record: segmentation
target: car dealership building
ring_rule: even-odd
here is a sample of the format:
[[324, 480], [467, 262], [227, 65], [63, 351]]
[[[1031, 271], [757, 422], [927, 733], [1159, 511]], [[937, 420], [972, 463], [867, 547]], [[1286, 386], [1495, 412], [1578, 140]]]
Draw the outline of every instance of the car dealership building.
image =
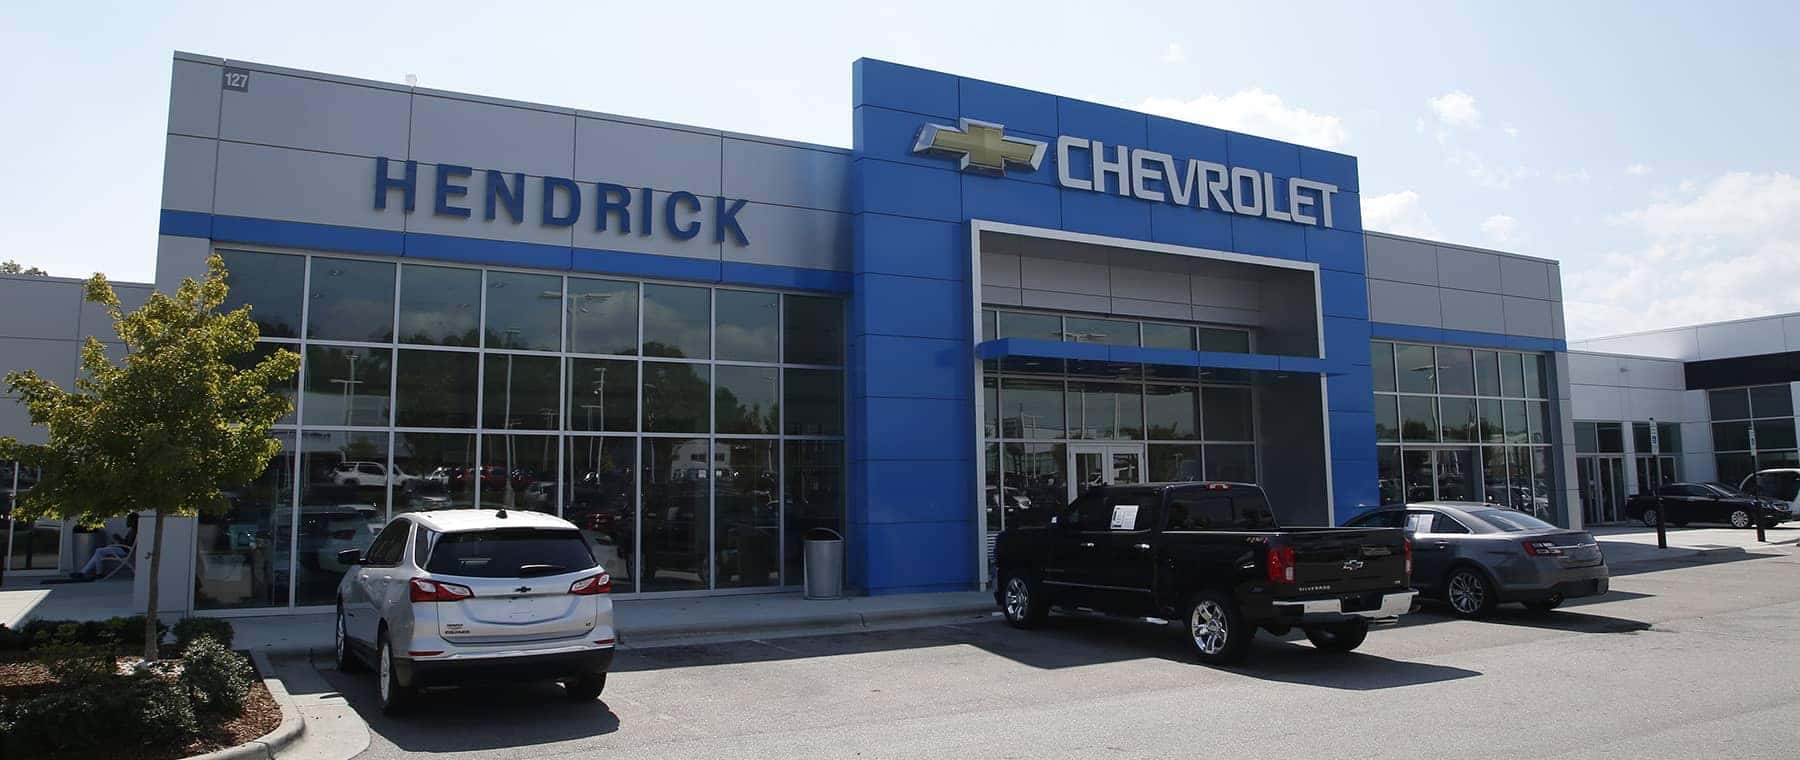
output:
[[[589, 533], [620, 594], [728, 594], [799, 586], [803, 538], [830, 530], [846, 538], [846, 584], [858, 594], [978, 589], [993, 532], [1041, 519], [1094, 483], [1208, 479], [1260, 482], [1288, 524], [1332, 524], [1398, 500], [1477, 499], [1513, 506], [1570, 526], [1617, 517], [1599, 505], [1601, 470], [1618, 473], [1617, 493], [1676, 471], [1711, 476], [1710, 412], [1692, 402], [1694, 362], [1718, 357], [1597, 341], [1575, 354], [1565, 344], [1559, 265], [1550, 260], [1363, 231], [1355, 157], [1022, 89], [868, 59], [853, 64], [854, 143], [847, 149], [176, 53], [154, 287], [168, 292], [216, 252], [230, 265], [233, 302], [252, 305], [267, 351], [290, 349], [304, 357], [280, 454], [256, 483], [231, 493], [230, 511], [172, 524], [163, 598], [194, 610], [284, 610], [332, 605], [341, 548], [363, 545], [397, 511], [472, 506], [555, 511]], [[111, 335], [74, 280], [0, 275], [0, 369], [33, 368], [66, 384], [75, 378], [80, 335]], [[42, 520], [11, 530], [11, 572], [67, 570], [80, 564], [70, 531]], [[1793, 411], [1748, 390], [1747, 426], [1765, 409], [1786, 417], [1786, 455], [1793, 456]], [[41, 440], [16, 404], [0, 404], [0, 433]], [[1631, 445], [1636, 423], [1665, 423], [1659, 452]], [[126, 287], [127, 302], [141, 302], [151, 285]]]

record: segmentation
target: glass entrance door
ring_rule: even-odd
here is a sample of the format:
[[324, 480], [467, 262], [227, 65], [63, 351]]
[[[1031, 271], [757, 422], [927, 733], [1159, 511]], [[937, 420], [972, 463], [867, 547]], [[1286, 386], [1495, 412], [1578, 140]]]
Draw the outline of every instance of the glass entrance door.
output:
[[1584, 512], [1584, 520], [1589, 524], [1603, 524], [1620, 522], [1625, 519], [1623, 511], [1625, 494], [1623, 457], [1615, 456], [1578, 456], [1577, 461], [1577, 475]]
[[1123, 444], [1070, 444], [1069, 449], [1069, 463], [1072, 476], [1069, 481], [1069, 497], [1071, 501], [1093, 487], [1100, 485], [1142, 483], [1143, 479], [1144, 450], [1141, 445]]

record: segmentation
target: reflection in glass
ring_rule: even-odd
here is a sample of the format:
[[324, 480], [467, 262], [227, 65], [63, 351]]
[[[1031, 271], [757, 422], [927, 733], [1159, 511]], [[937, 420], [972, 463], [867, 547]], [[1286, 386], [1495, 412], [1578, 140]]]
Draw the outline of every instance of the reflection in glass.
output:
[[262, 338], [298, 338], [301, 325], [305, 262], [302, 256], [240, 251], [218, 251], [227, 267], [228, 295], [219, 310], [227, 313], [246, 305], [251, 306], [251, 317], [257, 323]]
[[1471, 398], [1444, 397], [1439, 400], [1441, 419], [1441, 439], [1446, 442], [1473, 442], [1477, 440], [1479, 429], [1476, 400]]
[[1377, 395], [1375, 399], [1374, 407], [1375, 413], [1375, 428], [1378, 441], [1387, 442], [1400, 440], [1400, 429], [1398, 419], [1398, 409], [1396, 397], [1387, 395]]
[[1523, 374], [1521, 354], [1509, 352], [1501, 352], [1499, 357], [1501, 370], [1500, 375], [1502, 395], [1506, 397], [1518, 397], [1523, 395], [1522, 380]]
[[1535, 354], [1523, 354], [1521, 358], [1523, 379], [1523, 395], [1529, 398], [1545, 398], [1544, 391], [1543, 364], [1541, 355]]
[[983, 326], [982, 341], [993, 340], [997, 337], [996, 314], [994, 310], [989, 309], [982, 312], [982, 324]]
[[646, 362], [643, 366], [645, 375], [642, 391], [644, 408], [643, 430], [650, 432], [702, 433], [708, 431], [710, 390], [709, 365]]
[[563, 518], [577, 526], [589, 540], [590, 546], [601, 565], [613, 578], [616, 594], [637, 592], [634, 563], [637, 526], [635, 504], [636, 440], [631, 438], [570, 437], [563, 472]]
[[1174, 482], [1199, 480], [1203, 478], [1201, 463], [1201, 445], [1153, 445], [1148, 447], [1148, 461], [1149, 478], [1151, 482]]
[[569, 359], [569, 428], [573, 430], [594, 431], [632, 431], [636, 429], [637, 379], [637, 364], [627, 360]]
[[1371, 346], [1371, 359], [1374, 390], [1379, 391], [1396, 391], [1394, 346], [1390, 343], [1382, 342], [1373, 342]]
[[1525, 401], [1503, 401], [1505, 440], [1509, 443], [1526, 443], [1529, 439], [1528, 426]]
[[1254, 441], [1253, 409], [1250, 388], [1231, 386], [1206, 386], [1201, 389], [1203, 437], [1210, 441]]
[[1474, 367], [1470, 349], [1456, 348], [1437, 348], [1436, 352], [1439, 383], [1439, 392], [1448, 395], [1473, 395], [1475, 391]]
[[1756, 448], [1760, 450], [1791, 449], [1796, 447], [1795, 421], [1790, 417], [1780, 419], [1758, 420], [1753, 424], [1756, 438]]
[[1398, 377], [1398, 389], [1403, 392], [1432, 394], [1437, 392], [1435, 372], [1436, 365], [1433, 348], [1426, 346], [1395, 344], [1396, 355], [1395, 359]]
[[1504, 427], [1502, 415], [1502, 401], [1490, 399], [1480, 399], [1478, 405], [1481, 441], [1487, 443], [1501, 443], [1505, 441]]
[[1476, 450], [1471, 448], [1456, 449], [1440, 449], [1435, 452], [1436, 470], [1437, 500], [1460, 501], [1478, 500], [1482, 482]]
[[643, 286], [643, 354], [650, 356], [702, 359], [710, 357], [711, 332], [710, 303], [711, 292], [708, 288], [650, 284]]
[[402, 427], [474, 428], [476, 418], [479, 357], [474, 353], [415, 350], [400, 350], [398, 359], [395, 401], [395, 425]]
[[482, 271], [475, 269], [406, 264], [402, 267], [398, 336], [401, 343], [474, 347], [478, 345]]
[[842, 302], [837, 299], [807, 296], [785, 295], [783, 299], [784, 307], [784, 356], [787, 363], [838, 365], [843, 364], [845, 339]]
[[1198, 328], [1198, 347], [1200, 351], [1232, 353], [1249, 353], [1251, 349], [1250, 344], [1250, 335], [1247, 331], [1230, 329]]
[[1404, 449], [1402, 458], [1403, 476], [1406, 502], [1413, 503], [1429, 501], [1434, 498], [1434, 477], [1430, 451], [1419, 449]]
[[1548, 521], [1556, 518], [1553, 512], [1550, 496], [1552, 489], [1551, 484], [1550, 451], [1549, 447], [1534, 447], [1529, 450], [1532, 464], [1533, 500], [1533, 508], [1536, 515], [1540, 518]]
[[1760, 386], [1749, 389], [1750, 413], [1756, 417], [1793, 417], [1792, 395], [1788, 384], [1780, 385]]
[[786, 498], [782, 520], [785, 585], [801, 585], [803, 581], [803, 540], [813, 529], [827, 529], [842, 535], [844, 530], [844, 450], [841, 441], [786, 441], [784, 463]]
[[481, 473], [479, 479], [478, 504], [483, 509], [500, 507], [554, 513], [557, 507], [557, 437], [549, 435], [490, 434], [481, 436]]
[[775, 363], [780, 361], [778, 295], [773, 293], [743, 291], [717, 290], [715, 297], [716, 347], [718, 359]]
[[[338, 560], [337, 553], [345, 549], [365, 550], [387, 521], [389, 485], [401, 488], [415, 476], [402, 468], [388, 471], [388, 433], [377, 433], [309, 431], [302, 440], [301, 486], [299, 520], [292, 548], [276, 543], [277, 564], [282, 564], [284, 549], [290, 548], [295, 558], [295, 600], [297, 605], [323, 605], [335, 602], [337, 585], [350, 566]], [[278, 522], [292, 510], [276, 509]]]
[[790, 435], [841, 435], [843, 431], [844, 408], [843, 401], [843, 374], [840, 370], [784, 369], [782, 388], [786, 433]]
[[[1551, 438], [1548, 419], [1548, 402], [1526, 402], [1526, 407], [1528, 418], [1528, 430], [1530, 442], [1540, 444], [1550, 442]], [[1642, 450], [1647, 452], [1650, 448], [1646, 445]]]
[[490, 429], [557, 429], [559, 425], [559, 359], [552, 357], [489, 353], [484, 356], [485, 368], [483, 415], [483, 427]]
[[984, 438], [994, 438], [998, 436], [998, 414], [999, 410], [998, 383], [996, 376], [989, 374], [983, 377], [983, 407], [982, 407]]
[[1476, 350], [1474, 356], [1477, 393], [1483, 396], [1500, 396], [1499, 368], [1499, 361], [1497, 352]]
[[1435, 399], [1431, 397], [1411, 396], [1400, 396], [1398, 400], [1401, 419], [1401, 429], [1402, 439], [1406, 441], [1437, 441], [1439, 435]]
[[[223, 514], [201, 514], [196, 523], [195, 607], [206, 610], [287, 606], [289, 598], [288, 589], [292, 506], [294, 494], [295, 436], [290, 432], [275, 432], [281, 447], [260, 476], [243, 488], [222, 493], [229, 506]], [[12, 468], [8, 467], [5, 475], [10, 480]], [[277, 546], [285, 547], [278, 558]]]
[[394, 512], [471, 508], [475, 506], [475, 491], [480, 475], [473, 470], [476, 458], [474, 434], [452, 434], [396, 432], [394, 436], [394, 461], [396, 468], [414, 476], [395, 486], [394, 494]]
[[577, 353], [632, 355], [637, 354], [638, 310], [638, 286], [635, 282], [591, 279], [572, 277], [568, 281], [568, 350]]
[[772, 367], [719, 365], [715, 369], [715, 432], [741, 434], [774, 434], [778, 433], [779, 411], [777, 403], [779, 369]]
[[1003, 448], [1003, 460], [1005, 484], [1008, 489], [1022, 495], [1029, 508], [1030, 515], [1021, 514], [1019, 525], [1044, 525], [1050, 516], [1061, 511], [1068, 503], [1068, 478], [1065, 443], [1004, 443]]
[[1143, 434], [1142, 398], [1137, 384], [1096, 383], [1075, 381], [1070, 383], [1065, 397], [1068, 409], [1069, 437], [1075, 439], [1140, 439]]
[[1399, 505], [1405, 502], [1402, 485], [1401, 448], [1393, 446], [1381, 446], [1377, 451], [1379, 501], [1381, 506]]
[[997, 314], [997, 330], [1000, 338], [1018, 338], [1053, 341], [1064, 341], [1061, 316], [1002, 311]]
[[394, 263], [314, 257], [311, 263], [310, 289], [307, 319], [307, 334], [310, 339], [378, 342], [390, 342], [393, 336], [395, 267]]
[[1064, 317], [1063, 337], [1066, 341], [1080, 343], [1093, 343], [1126, 346], [1139, 346], [1138, 324], [1130, 321], [1076, 317]]
[[1256, 472], [1254, 446], [1247, 444], [1206, 444], [1205, 449], [1205, 479], [1210, 480], [1250, 483], [1256, 482]]
[[1195, 350], [1195, 341], [1194, 328], [1189, 326], [1145, 322], [1141, 325], [1143, 347], [1182, 350]]
[[1195, 440], [1200, 436], [1197, 421], [1198, 403], [1198, 389], [1191, 386], [1153, 385], [1145, 385], [1145, 422], [1150, 440]]
[[487, 274], [487, 293], [485, 343], [487, 347], [508, 350], [529, 350], [552, 351], [560, 350], [562, 287], [561, 277], [489, 270]]
[[1509, 483], [1508, 493], [1511, 499], [1509, 507], [1541, 515], [1548, 510], [1541, 507], [1532, 491], [1529, 455], [1530, 449], [1525, 447], [1507, 447]]
[[1708, 390], [1709, 409], [1711, 418], [1716, 421], [1746, 419], [1751, 418], [1748, 390], [1741, 389]]
[[773, 586], [780, 584], [780, 515], [778, 467], [779, 441], [767, 440], [718, 440], [715, 445], [716, 456], [714, 506], [716, 512], [714, 549], [718, 571], [716, 582], [719, 588]]
[[1002, 378], [1000, 415], [1002, 438], [1060, 438], [1064, 433], [1063, 382], [1054, 380], [1038, 380]]
[[1506, 448], [1497, 446], [1482, 447], [1484, 481], [1486, 485], [1485, 502], [1506, 506], [1511, 504], [1511, 497], [1508, 493]]
[[306, 350], [304, 362], [306, 366], [303, 423], [308, 425], [385, 426], [389, 425], [390, 384], [392, 377], [391, 350], [310, 345]]
[[[984, 485], [985, 529], [990, 534], [997, 533], [1005, 528], [1004, 520], [1006, 509], [1002, 506], [1018, 496], [1003, 487], [1004, 480], [1000, 470], [1000, 452], [998, 444], [990, 442], [984, 445]], [[988, 558], [990, 566], [994, 555], [989, 551]]]
[[648, 438], [642, 440], [641, 460], [644, 474], [642, 482], [642, 590], [659, 591], [704, 589], [710, 587], [709, 542], [711, 519], [709, 492], [711, 469], [709, 446], [706, 439]]

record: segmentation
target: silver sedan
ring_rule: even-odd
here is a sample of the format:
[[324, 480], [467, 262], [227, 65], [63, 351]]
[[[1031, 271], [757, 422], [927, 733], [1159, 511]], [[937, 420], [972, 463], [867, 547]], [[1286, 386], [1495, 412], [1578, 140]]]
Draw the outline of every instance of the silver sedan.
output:
[[1609, 589], [1609, 571], [1597, 541], [1587, 532], [1560, 528], [1524, 512], [1476, 502], [1425, 502], [1385, 508], [1356, 517], [1348, 525], [1360, 527], [1392, 527], [1404, 529], [1412, 542], [1414, 559], [1413, 586], [1425, 597], [1444, 601], [1455, 614], [1465, 617], [1482, 617], [1501, 603], [1518, 602], [1535, 611], [1548, 612], [1567, 599], [1605, 594]]

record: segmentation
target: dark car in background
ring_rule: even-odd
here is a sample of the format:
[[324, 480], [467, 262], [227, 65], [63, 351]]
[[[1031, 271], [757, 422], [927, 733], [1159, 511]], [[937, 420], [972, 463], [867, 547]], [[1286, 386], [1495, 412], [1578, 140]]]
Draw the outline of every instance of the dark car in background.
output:
[[1629, 518], [1639, 520], [1646, 526], [1656, 526], [1659, 511], [1666, 524], [1680, 527], [1696, 523], [1721, 523], [1736, 528], [1752, 528], [1758, 516], [1764, 526], [1772, 526], [1793, 518], [1785, 503], [1752, 495], [1722, 484], [1681, 482], [1666, 484], [1653, 493], [1633, 495], [1626, 503], [1625, 512]]
[[1351, 519], [1349, 526], [1401, 528], [1412, 541], [1414, 564], [1411, 584], [1424, 597], [1443, 601], [1460, 617], [1481, 617], [1501, 603], [1518, 601], [1531, 610], [1548, 612], [1567, 599], [1605, 594], [1609, 589], [1609, 571], [1598, 543], [1590, 533], [1560, 528], [1525, 512], [1474, 502], [1425, 502], [1378, 510]]
[[1787, 508], [1791, 519], [1800, 519], [1800, 468], [1774, 468], [1761, 470], [1745, 477], [1738, 488], [1745, 493], [1766, 500], [1776, 502]]

